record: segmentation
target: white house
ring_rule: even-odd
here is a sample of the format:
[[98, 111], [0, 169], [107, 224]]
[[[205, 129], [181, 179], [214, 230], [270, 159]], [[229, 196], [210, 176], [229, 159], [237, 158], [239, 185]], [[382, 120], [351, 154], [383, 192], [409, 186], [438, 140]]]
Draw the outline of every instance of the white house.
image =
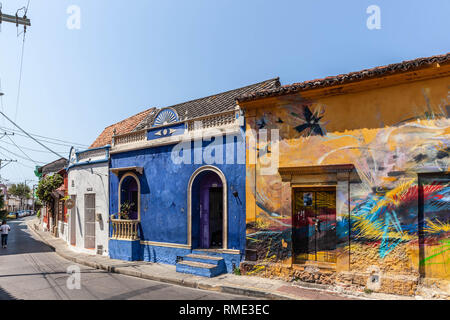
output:
[[[103, 147], [90, 149], [78, 152], [73, 148], [71, 149], [68, 169], [68, 194], [71, 201], [68, 202], [68, 233], [67, 242], [75, 251], [108, 256], [109, 223], [109, 192], [108, 188], [109, 184], [109, 145]], [[74, 206], [70, 209], [70, 202]]]

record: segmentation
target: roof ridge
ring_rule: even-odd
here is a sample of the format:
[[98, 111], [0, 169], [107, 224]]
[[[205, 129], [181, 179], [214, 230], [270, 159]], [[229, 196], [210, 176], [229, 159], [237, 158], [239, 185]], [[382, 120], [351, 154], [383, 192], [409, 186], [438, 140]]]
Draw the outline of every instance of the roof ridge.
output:
[[280, 77], [275, 77], [277, 78], [273, 78], [263, 81], [249, 85], [229, 90], [218, 93], [195, 99], [182, 102], [172, 105], [159, 108], [156, 108], [161, 110], [167, 108], [172, 108], [181, 105], [209, 98], [219, 95], [224, 94], [243, 89], [248, 88], [272, 81], [278, 81], [279, 83]]
[[387, 69], [404, 64], [406, 64], [423, 61], [424, 60], [430, 60], [448, 56], [450, 57], [450, 51], [449, 53], [427, 57], [421, 57], [414, 59], [404, 60], [400, 62], [397, 62], [384, 65], [367, 68], [355, 71], [351, 71], [346, 73], [342, 73], [337, 75], [324, 77], [322, 78], [318, 78], [293, 83], [290, 85], [286, 85], [282, 87], [297, 85], [298, 84], [300, 85], [304, 83], [312, 82], [316, 81], [329, 79], [346, 76], [363, 73], [364, 72], [378, 70]]
[[444, 54], [427, 57], [422, 57], [389, 64], [336, 75], [313, 79], [281, 86], [274, 88], [251, 93], [246, 93], [239, 96], [236, 100], [238, 102], [243, 102], [260, 99], [283, 94], [288, 94], [297, 92], [301, 90], [305, 90], [328, 86], [357, 81], [363, 81], [370, 78], [380, 77], [389, 73], [391, 74], [405, 72], [419, 68], [426, 64], [430, 65], [435, 62], [446, 63], [450, 62], [450, 52]]
[[152, 107], [148, 109], [140, 112], [124, 119], [118, 122], [108, 126], [104, 128], [104, 130], [122, 123], [130, 119], [131, 118], [135, 117], [143, 113], [148, 112], [154, 109], [158, 109], [156, 107]]

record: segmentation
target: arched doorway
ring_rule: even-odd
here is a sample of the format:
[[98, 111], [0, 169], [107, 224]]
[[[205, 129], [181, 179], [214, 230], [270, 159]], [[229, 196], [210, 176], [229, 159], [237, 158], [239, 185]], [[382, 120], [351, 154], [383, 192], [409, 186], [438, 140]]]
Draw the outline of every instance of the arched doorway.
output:
[[199, 169], [193, 174], [189, 183], [188, 198], [189, 196], [189, 212], [190, 244], [192, 248], [207, 249], [227, 249], [227, 221], [226, 182], [225, 177], [219, 169], [211, 166], [207, 166]]
[[128, 206], [129, 208], [128, 219], [133, 220], [140, 220], [140, 185], [138, 177], [131, 173], [128, 173], [123, 176], [119, 184], [119, 209], [122, 213], [122, 208]]

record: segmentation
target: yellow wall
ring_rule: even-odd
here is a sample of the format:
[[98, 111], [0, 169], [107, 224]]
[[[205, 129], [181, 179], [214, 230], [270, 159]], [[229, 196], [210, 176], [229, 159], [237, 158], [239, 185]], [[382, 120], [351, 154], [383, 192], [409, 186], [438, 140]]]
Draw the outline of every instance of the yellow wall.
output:
[[[351, 183], [352, 240], [348, 257], [348, 242], [345, 233], [349, 207], [346, 181], [337, 179], [337, 212], [339, 227], [338, 268], [363, 271], [370, 267], [376, 267], [385, 273], [412, 274], [419, 272], [419, 255], [417, 231], [417, 197], [417, 173], [426, 171], [437, 172], [448, 171], [449, 162], [450, 122], [446, 107], [450, 105], [450, 77], [447, 76], [340, 95], [310, 98], [308, 93], [265, 99], [241, 105], [246, 111], [247, 137], [251, 136], [251, 130], [279, 130], [279, 167], [317, 166], [343, 164], [354, 164], [360, 183]], [[257, 250], [259, 261], [291, 263], [291, 186], [289, 182], [283, 181], [280, 174], [262, 175], [260, 165], [253, 165], [247, 162], [247, 248]], [[425, 262], [425, 276], [450, 279], [450, 253], [444, 250], [449, 249], [450, 209], [448, 199], [450, 195], [449, 180], [440, 180], [438, 189], [426, 188], [426, 197], [439, 197], [440, 205], [426, 203], [426, 219], [437, 227], [425, 230], [427, 241], [424, 258], [432, 257]], [[301, 132], [295, 128], [305, 122], [305, 107], [318, 117], [322, 117], [319, 123], [326, 134], [311, 133], [309, 128]], [[256, 151], [247, 141], [247, 161]], [[257, 143], [257, 149], [264, 150], [266, 143]], [[268, 150], [276, 150], [273, 140]], [[300, 181], [307, 181], [306, 177], [299, 177]]]

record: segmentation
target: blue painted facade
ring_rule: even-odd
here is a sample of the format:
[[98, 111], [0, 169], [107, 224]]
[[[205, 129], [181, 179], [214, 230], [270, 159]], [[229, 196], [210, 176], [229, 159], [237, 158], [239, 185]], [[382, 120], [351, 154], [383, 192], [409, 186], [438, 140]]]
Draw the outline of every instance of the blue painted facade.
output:
[[[191, 146], [190, 150], [184, 149], [179, 155], [190, 155], [190, 163], [175, 164], [172, 158], [172, 152], [176, 144], [157, 146], [143, 149], [110, 154], [110, 168], [143, 167], [142, 174], [136, 173], [140, 184], [140, 224], [139, 229], [140, 245], [131, 245], [129, 241], [111, 240], [110, 249], [110, 257], [125, 260], [140, 260], [170, 264], [176, 264], [178, 258], [186, 255], [199, 248], [199, 188], [197, 180], [201, 179], [201, 174], [193, 180], [192, 191], [192, 199], [191, 240], [188, 239], [188, 190], [189, 182], [195, 171], [205, 166], [210, 165], [220, 170], [225, 175], [227, 191], [227, 249], [236, 250], [236, 254], [230, 253], [207, 253], [214, 255], [219, 254], [225, 261], [226, 271], [231, 272], [234, 267], [238, 267], [244, 255], [246, 239], [245, 210], [245, 133], [241, 127], [232, 139], [221, 136], [213, 138], [209, 141], [188, 141], [184, 146]], [[147, 139], [155, 141], [166, 136], [183, 134], [186, 129], [184, 122], [170, 125], [148, 129]], [[119, 184], [122, 177], [128, 173], [122, 170], [118, 175], [110, 174], [110, 216], [119, 213]], [[200, 156], [213, 145], [222, 147], [222, 156], [218, 163], [212, 163]], [[172, 133], [168, 132], [164, 129], [172, 129]], [[190, 241], [192, 248], [187, 248]], [[156, 133], [169, 133], [160, 135]], [[211, 155], [216, 155], [214, 150]]]

